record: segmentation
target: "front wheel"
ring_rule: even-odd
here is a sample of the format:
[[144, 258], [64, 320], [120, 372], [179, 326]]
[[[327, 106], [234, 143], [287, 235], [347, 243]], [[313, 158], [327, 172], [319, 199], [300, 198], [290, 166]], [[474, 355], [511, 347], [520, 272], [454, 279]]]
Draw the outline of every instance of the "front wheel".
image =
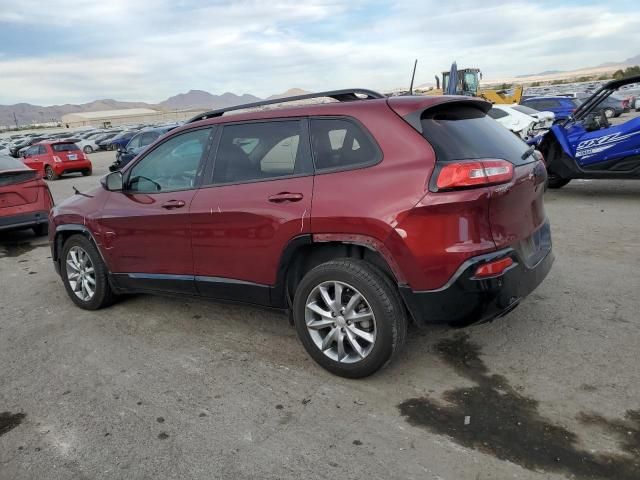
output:
[[108, 274], [106, 266], [93, 243], [85, 235], [78, 234], [70, 237], [65, 243], [60, 256], [61, 274], [67, 293], [72, 301], [81, 308], [88, 310], [96, 310], [107, 306], [113, 303], [114, 297], [108, 281]]
[[341, 259], [327, 262], [316, 267], [306, 274], [296, 289], [293, 309], [294, 321], [299, 338], [309, 354], [320, 366], [337, 375], [349, 378], [359, 378], [371, 375], [388, 363], [401, 349], [406, 338], [407, 320], [405, 310], [396, 287], [380, 270], [365, 261], [352, 259]]

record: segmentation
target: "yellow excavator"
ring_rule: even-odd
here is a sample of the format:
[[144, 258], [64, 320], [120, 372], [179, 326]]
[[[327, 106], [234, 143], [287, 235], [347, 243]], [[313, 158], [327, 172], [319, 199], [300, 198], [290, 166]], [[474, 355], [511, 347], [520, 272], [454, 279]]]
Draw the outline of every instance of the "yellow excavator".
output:
[[[482, 72], [477, 68], [466, 68], [457, 70], [456, 95], [475, 96], [480, 97], [492, 103], [499, 104], [508, 104], [519, 103], [522, 97], [523, 89], [523, 85], [517, 85], [508, 90], [488, 89], [480, 87], [480, 81], [482, 78]], [[442, 72], [442, 82], [440, 82], [440, 78], [436, 75], [436, 89], [429, 90], [425, 92], [428, 95], [441, 95], [449, 90], [450, 71]]]

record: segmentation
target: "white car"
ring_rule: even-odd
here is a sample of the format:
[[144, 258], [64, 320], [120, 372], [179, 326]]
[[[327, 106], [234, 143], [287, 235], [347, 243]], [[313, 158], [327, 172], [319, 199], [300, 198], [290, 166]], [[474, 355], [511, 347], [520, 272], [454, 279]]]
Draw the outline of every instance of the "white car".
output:
[[78, 147], [86, 154], [89, 154], [100, 149], [96, 142], [100, 140], [108, 134], [108, 132], [100, 131], [91, 133], [83, 137], [76, 136], [75, 138], [78, 138], [79, 141], [75, 142]]
[[[523, 139], [528, 139], [542, 132], [541, 131], [549, 128], [553, 122], [553, 113], [549, 112], [540, 112], [534, 111], [537, 114], [544, 113], [541, 119], [538, 115], [534, 116], [520, 111], [514, 107], [523, 107], [519, 105], [510, 105], [494, 104], [487, 114], [488, 115], [519, 136]], [[548, 117], [550, 113], [552, 117]]]
[[510, 106], [510, 107], [520, 112], [538, 119], [538, 125], [535, 125], [536, 129], [546, 129], [550, 128], [553, 124], [555, 120], [555, 113], [548, 111], [539, 111], [524, 105], [514, 104]]

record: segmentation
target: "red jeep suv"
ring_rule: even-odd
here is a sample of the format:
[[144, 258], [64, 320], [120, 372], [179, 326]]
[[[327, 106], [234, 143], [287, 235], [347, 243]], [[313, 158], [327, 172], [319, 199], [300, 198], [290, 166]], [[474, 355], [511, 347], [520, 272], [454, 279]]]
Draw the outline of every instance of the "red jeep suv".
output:
[[[386, 97], [368, 90], [342, 90], [263, 102], [204, 113], [162, 137], [120, 171], [114, 172], [101, 179], [102, 186], [55, 206], [50, 217], [51, 255], [70, 297], [79, 307], [92, 310], [109, 305], [117, 295], [128, 293], [162, 293], [197, 296], [289, 310], [302, 343], [314, 360], [331, 372], [348, 377], [368, 376], [386, 364], [403, 346], [408, 322], [464, 325], [493, 319], [509, 312], [546, 277], [553, 261], [549, 223], [542, 204], [547, 171], [539, 155], [486, 114], [491, 104], [471, 97]], [[330, 96], [331, 102], [265, 109], [265, 105]]]

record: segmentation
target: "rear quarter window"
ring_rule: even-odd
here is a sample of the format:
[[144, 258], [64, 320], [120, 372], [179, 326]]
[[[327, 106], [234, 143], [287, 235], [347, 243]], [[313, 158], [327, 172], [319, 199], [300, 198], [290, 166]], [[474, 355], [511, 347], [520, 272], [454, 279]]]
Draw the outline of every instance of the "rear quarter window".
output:
[[513, 133], [487, 115], [479, 108], [473, 106], [448, 104], [425, 111], [421, 119], [423, 135], [435, 150], [438, 162], [481, 159], [504, 159], [516, 165], [525, 164], [533, 160], [532, 155], [522, 160], [522, 155], [528, 148], [527, 144]]
[[311, 140], [315, 167], [318, 172], [364, 167], [378, 163], [382, 158], [382, 153], [370, 134], [363, 129], [358, 123], [350, 119], [336, 118], [313, 118], [310, 120]]

